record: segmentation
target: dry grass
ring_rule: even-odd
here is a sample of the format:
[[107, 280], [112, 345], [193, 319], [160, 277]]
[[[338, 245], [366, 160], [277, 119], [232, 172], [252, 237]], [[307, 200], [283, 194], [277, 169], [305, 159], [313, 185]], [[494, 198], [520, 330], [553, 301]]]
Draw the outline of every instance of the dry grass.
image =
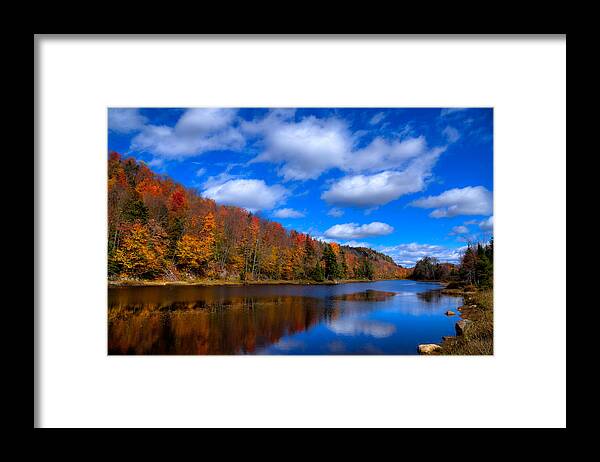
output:
[[444, 355], [493, 355], [493, 293], [492, 289], [484, 289], [465, 296], [465, 302], [461, 312], [462, 318], [473, 321], [463, 336], [450, 337], [445, 339], [442, 343], [442, 350], [438, 353]]

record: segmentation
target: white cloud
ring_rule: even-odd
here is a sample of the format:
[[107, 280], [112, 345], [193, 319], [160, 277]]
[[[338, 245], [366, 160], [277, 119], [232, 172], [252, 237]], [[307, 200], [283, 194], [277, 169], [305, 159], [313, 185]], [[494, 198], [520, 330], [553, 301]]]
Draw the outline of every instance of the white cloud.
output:
[[435, 218], [448, 217], [453, 217], [459, 215], [489, 215], [492, 211], [493, 200], [492, 193], [482, 186], [458, 188], [448, 190], [437, 196], [431, 196], [413, 201], [410, 205], [417, 207], [434, 209], [430, 216]]
[[205, 175], [206, 171], [207, 171], [206, 168], [199, 168], [196, 172], [196, 176], [201, 176]]
[[393, 232], [394, 228], [386, 223], [378, 222], [373, 222], [369, 224], [359, 225], [355, 223], [348, 223], [335, 225], [331, 227], [324, 232], [324, 236], [335, 239], [353, 239], [366, 237], [387, 235]]
[[272, 113], [260, 122], [242, 124], [243, 129], [251, 133], [261, 133], [264, 137], [264, 151], [250, 162], [271, 162], [280, 165], [279, 173], [286, 180], [299, 180], [316, 179], [324, 172], [332, 168], [343, 165], [344, 157], [352, 148], [352, 139], [345, 123], [335, 118], [319, 119], [313, 116], [305, 118], [297, 123], [287, 121], [288, 113]]
[[382, 121], [385, 117], [385, 113], [383, 112], [379, 112], [372, 117], [369, 122], [371, 125], [375, 125]]
[[457, 141], [461, 136], [458, 130], [455, 128], [451, 126], [446, 126], [442, 133], [446, 138], [449, 143], [453, 143]]
[[424, 136], [416, 138], [411, 138], [401, 141], [387, 141], [380, 137], [375, 138], [369, 145], [362, 149], [356, 150], [350, 155], [346, 156], [346, 161], [339, 167], [345, 171], [354, 172], [380, 171], [400, 167], [406, 164], [409, 160], [426, 154], [427, 150], [427, 146]]
[[181, 116], [176, 125], [175, 129], [179, 135], [195, 135], [212, 133], [226, 128], [230, 126], [236, 114], [236, 110], [219, 108], [194, 108], [188, 110]]
[[274, 208], [286, 198], [289, 193], [287, 189], [279, 185], [268, 186], [263, 180], [251, 179], [237, 179], [227, 181], [221, 184], [217, 184], [204, 190], [203, 195], [214, 200], [219, 204], [239, 206], [244, 208], [253, 213], [260, 210], [269, 210]]
[[280, 124], [291, 121], [295, 117], [296, 109], [282, 108], [270, 109], [266, 115], [261, 119], [255, 119], [251, 121], [243, 120], [240, 126], [243, 132], [252, 135], [260, 135], [277, 129]]
[[455, 234], [467, 234], [469, 231], [468, 227], [464, 226], [460, 225], [462, 226], [456, 226], [452, 228], [452, 232]]
[[202, 185], [203, 189], [209, 189], [214, 188], [223, 184], [230, 180], [238, 178], [238, 176], [229, 173], [229, 169], [217, 175], [211, 176], [206, 179]]
[[[467, 232], [463, 233], [450, 233], [453, 234], [458, 234], [457, 240], [464, 242], [477, 242], [483, 240], [487, 240], [486, 236], [488, 232], [493, 231], [493, 215], [483, 220], [469, 220], [464, 222], [465, 225], [477, 225], [481, 231], [480, 233], [471, 233]], [[459, 226], [452, 229], [461, 228], [468, 229], [463, 226]]]
[[457, 248], [448, 248], [443, 246], [428, 244], [408, 243], [406, 244], [400, 244], [393, 246], [386, 246], [376, 249], [393, 258], [395, 262], [403, 266], [414, 266], [418, 260], [426, 256], [436, 257], [441, 262], [458, 263], [465, 247]]
[[305, 216], [302, 212], [295, 210], [291, 208], [281, 208], [283, 209], [276, 210], [273, 214], [274, 217], [279, 218], [301, 218]]
[[345, 212], [343, 210], [333, 207], [335, 208], [331, 208], [327, 213], [327, 215], [334, 217], [339, 217], [343, 216]]
[[240, 130], [232, 125], [236, 113], [235, 109], [188, 109], [180, 118], [174, 127], [163, 125], [145, 125], [137, 135], [131, 140], [131, 150], [147, 151], [167, 159], [179, 159], [200, 154], [207, 151], [226, 149], [239, 150], [245, 145], [245, 139]]
[[[339, 243], [339, 240], [328, 238], [324, 236], [317, 234], [319, 233], [315, 233], [311, 235], [314, 239], [327, 243], [333, 243], [331, 242]], [[309, 232], [305, 233], [308, 234], [312, 234]]]
[[421, 191], [425, 188], [426, 181], [431, 175], [431, 169], [444, 149], [438, 148], [411, 161], [403, 171], [386, 171], [372, 175], [357, 175], [345, 177], [331, 185], [330, 189], [324, 192], [320, 197], [330, 204], [340, 206], [350, 206], [368, 208], [385, 204], [404, 195]]
[[482, 221], [478, 224], [480, 228], [481, 229], [485, 231], [489, 231], [493, 230], [493, 216], [491, 216], [486, 219]]
[[443, 148], [429, 150], [424, 136], [402, 139], [389, 140], [378, 136], [363, 148], [355, 148], [361, 137], [367, 133], [363, 130], [352, 133], [346, 121], [333, 117], [322, 119], [313, 116], [307, 117], [297, 122], [293, 119], [294, 113], [288, 110], [273, 110], [261, 119], [242, 123], [241, 128], [244, 133], [259, 138], [263, 151], [250, 162], [271, 162], [279, 165], [278, 173], [286, 180], [300, 180], [315, 179], [328, 170], [336, 168], [349, 173], [376, 172], [406, 167], [409, 162], [422, 157], [427, 158], [433, 153], [437, 157]]
[[337, 242], [341, 245], [344, 245], [352, 247], [363, 247], [372, 248], [371, 244], [367, 242], [361, 241], [349, 240], [351, 241], [343, 241]]
[[108, 113], [108, 129], [120, 133], [130, 133], [135, 131], [142, 130], [148, 119], [140, 114], [139, 109], [120, 108], [109, 108]]
[[159, 158], [154, 158], [147, 162], [147, 166], [157, 168], [165, 166], [164, 165], [164, 160]]

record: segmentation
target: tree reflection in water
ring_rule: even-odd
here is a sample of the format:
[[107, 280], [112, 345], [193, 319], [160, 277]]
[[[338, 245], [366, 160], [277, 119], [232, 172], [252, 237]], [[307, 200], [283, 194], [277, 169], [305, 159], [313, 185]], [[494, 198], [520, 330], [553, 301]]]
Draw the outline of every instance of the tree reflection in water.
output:
[[346, 294], [337, 295], [330, 298], [334, 300], [351, 301], [384, 301], [396, 295], [396, 292], [389, 292], [369, 289], [365, 291]]
[[177, 354], [184, 355], [253, 353], [256, 349], [275, 343], [284, 336], [304, 331], [320, 322], [329, 322], [339, 317], [340, 309], [335, 304], [326, 306], [324, 300], [310, 297], [280, 296], [267, 298], [238, 298], [220, 301], [177, 302], [164, 306], [154, 306], [150, 304], [116, 305], [109, 308], [109, 333], [108, 354]]
[[419, 299], [428, 303], [438, 303], [442, 297], [442, 295], [441, 290], [430, 290], [432, 291], [422, 292], [416, 294]]

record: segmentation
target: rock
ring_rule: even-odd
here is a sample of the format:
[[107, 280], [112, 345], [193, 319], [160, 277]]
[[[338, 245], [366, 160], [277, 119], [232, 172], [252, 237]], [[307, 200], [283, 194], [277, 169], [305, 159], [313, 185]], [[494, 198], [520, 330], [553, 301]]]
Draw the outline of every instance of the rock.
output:
[[455, 314], [455, 312], [449, 310], [444, 313], [448, 316], [454, 316]]
[[473, 321], [464, 319], [459, 321], [455, 324], [455, 328], [457, 335], [464, 335], [467, 330], [472, 323], [472, 322]]
[[441, 350], [441, 346], [437, 344], [422, 344], [418, 345], [418, 350], [419, 354], [426, 355], [433, 353], [433, 352]]

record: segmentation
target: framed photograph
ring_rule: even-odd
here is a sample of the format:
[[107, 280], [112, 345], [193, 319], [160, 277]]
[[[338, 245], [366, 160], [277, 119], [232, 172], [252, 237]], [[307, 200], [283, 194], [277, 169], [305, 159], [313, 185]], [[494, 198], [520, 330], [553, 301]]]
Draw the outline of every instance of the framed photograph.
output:
[[442, 354], [493, 355], [493, 108], [108, 108], [108, 354], [187, 355], [191, 354], [368, 355]]
[[[39, 36], [35, 37], [36, 270], [34, 427], [566, 427], [566, 36], [383, 36], [379, 37], [227, 36]], [[454, 394], [480, 404], [457, 416]], [[539, 290], [553, 267], [553, 291]]]

